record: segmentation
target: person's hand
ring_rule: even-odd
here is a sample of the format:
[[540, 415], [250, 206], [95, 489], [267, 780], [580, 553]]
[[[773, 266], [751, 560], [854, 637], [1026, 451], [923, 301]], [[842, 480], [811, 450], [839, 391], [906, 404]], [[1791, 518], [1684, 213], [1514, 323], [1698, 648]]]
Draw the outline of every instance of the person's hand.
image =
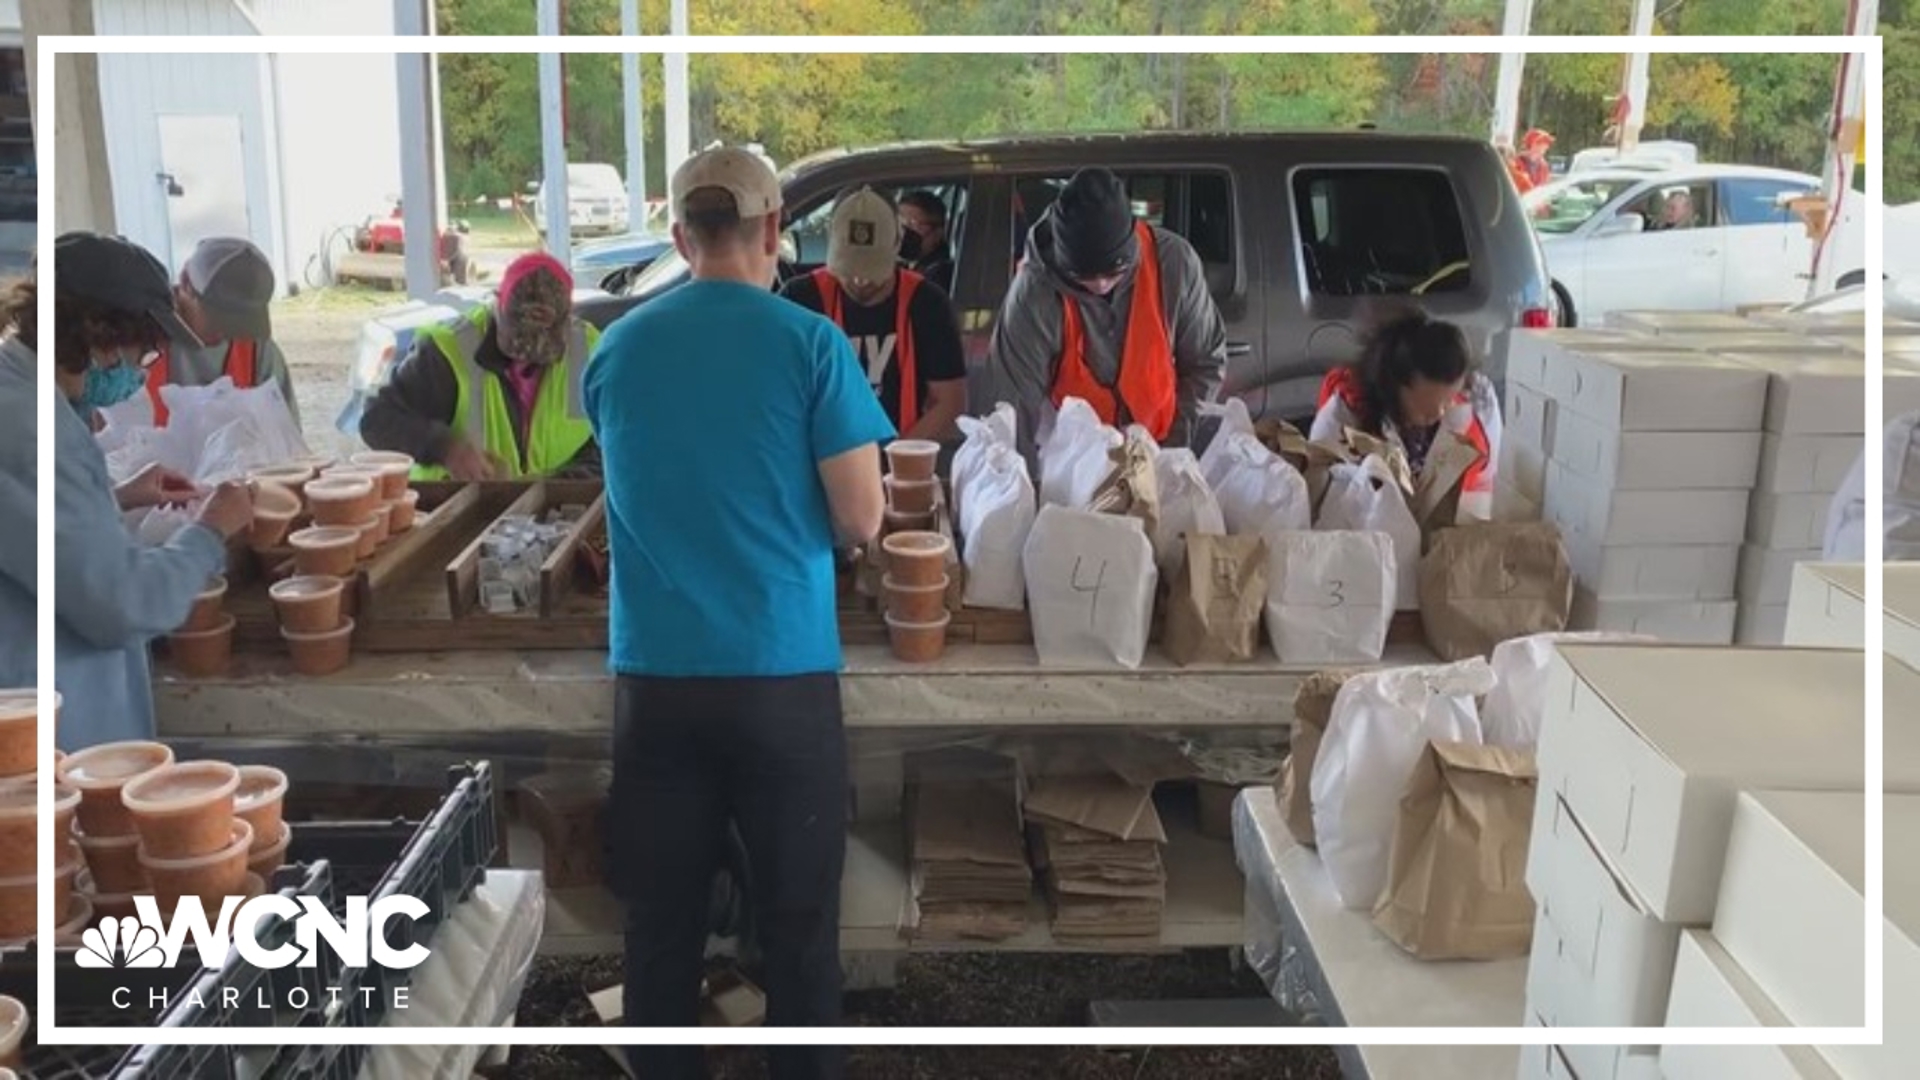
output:
[[504, 472], [501, 463], [492, 455], [480, 449], [464, 438], [455, 438], [449, 445], [444, 457], [444, 466], [454, 479], [463, 482], [493, 480]]
[[150, 464], [116, 489], [116, 501], [124, 511], [158, 506], [185, 504], [205, 494], [203, 489], [181, 474], [157, 464]]
[[251, 486], [243, 481], [230, 481], [219, 485], [197, 511], [196, 522], [217, 531], [223, 538], [229, 539], [251, 526], [254, 516]]

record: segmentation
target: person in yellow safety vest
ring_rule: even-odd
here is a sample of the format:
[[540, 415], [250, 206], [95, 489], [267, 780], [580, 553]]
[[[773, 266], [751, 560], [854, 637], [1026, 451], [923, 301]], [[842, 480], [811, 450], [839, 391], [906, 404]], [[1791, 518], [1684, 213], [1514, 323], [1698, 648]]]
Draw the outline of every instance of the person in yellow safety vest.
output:
[[600, 459], [582, 403], [582, 379], [600, 334], [571, 313], [572, 277], [562, 263], [543, 252], [517, 258], [504, 273], [494, 302], [452, 322], [418, 331], [412, 349], [365, 410], [359, 434], [371, 448], [407, 453], [416, 459], [415, 479], [489, 480], [544, 476], [599, 477]]

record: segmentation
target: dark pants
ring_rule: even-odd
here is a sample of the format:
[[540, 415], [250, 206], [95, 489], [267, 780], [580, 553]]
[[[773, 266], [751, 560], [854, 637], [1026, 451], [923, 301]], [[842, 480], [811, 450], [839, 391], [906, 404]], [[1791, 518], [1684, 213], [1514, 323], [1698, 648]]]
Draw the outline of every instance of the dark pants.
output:
[[[840, 884], [845, 855], [847, 763], [838, 678], [827, 674], [766, 679], [677, 679], [620, 677], [616, 687], [613, 778], [607, 822], [610, 871], [627, 907], [624, 1013], [629, 1026], [698, 1026], [701, 983], [713, 879], [724, 861], [729, 821], [738, 826], [752, 875], [750, 903], [763, 954], [768, 1026], [836, 1026], [842, 1021], [839, 946]], [[844, 1050], [828, 1047], [789, 1047], [770, 1050], [773, 1080], [830, 1080], [844, 1075]], [[629, 1047], [629, 1059], [640, 1080], [673, 1080], [706, 1076], [699, 1047]]]

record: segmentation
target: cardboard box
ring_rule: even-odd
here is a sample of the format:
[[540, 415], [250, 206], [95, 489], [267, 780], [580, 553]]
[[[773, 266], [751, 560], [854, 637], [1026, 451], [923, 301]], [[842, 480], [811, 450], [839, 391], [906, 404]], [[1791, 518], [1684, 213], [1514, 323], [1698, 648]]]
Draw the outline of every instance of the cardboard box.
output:
[[1549, 393], [1559, 406], [1622, 431], [1722, 431], [1747, 432], [1760, 430], [1767, 406], [1767, 374], [1750, 366], [1693, 352], [1569, 352], [1548, 373]]
[[1566, 409], [1554, 414], [1553, 459], [1591, 483], [1620, 490], [1752, 489], [1758, 472], [1761, 437], [1758, 432], [1622, 432]]
[[1504, 523], [1539, 522], [1543, 516], [1540, 503], [1529, 499], [1507, 483], [1504, 476], [1497, 480], [1493, 505], [1493, 521]]
[[[1520, 1065], [1517, 1075], [1519, 1080], [1583, 1080], [1572, 1072], [1560, 1048], [1555, 1046], [1543, 1044], [1520, 1046]], [[1545, 1026], [1530, 1022], [1529, 1026]]]
[[1887, 655], [1898, 659], [1909, 668], [1920, 669], [1920, 564], [1890, 564], [1883, 565], [1883, 647]]
[[1920, 1015], [1920, 847], [1913, 842], [1920, 833], [1920, 798], [1888, 794], [1884, 799], [1883, 962], [1884, 1044], [1877, 1046], [1836, 1046], [1820, 1048], [1820, 1053], [1848, 1080], [1910, 1080], [1920, 1059], [1920, 1027], [1912, 1021]]
[[1511, 388], [1504, 404], [1502, 441], [1523, 444], [1547, 456], [1553, 456], [1555, 421], [1555, 402], [1543, 392], [1523, 385]]
[[1550, 1027], [1623, 1027], [1658, 1026], [1664, 1021], [1680, 927], [1659, 922], [1606, 861], [1563, 800], [1545, 795], [1537, 800], [1525, 880], [1538, 905], [1527, 986], [1530, 1008]]
[[1749, 332], [1672, 332], [1659, 335], [1658, 340], [1671, 346], [1696, 350], [1722, 356], [1745, 354], [1796, 357], [1828, 356], [1843, 353], [1844, 347], [1836, 342], [1814, 339], [1759, 325], [1750, 325]]
[[1564, 531], [1599, 545], [1726, 545], [1738, 543], [1747, 534], [1749, 490], [1742, 489], [1702, 491], [1613, 490], [1569, 471], [1560, 462], [1549, 462], [1545, 507], [1546, 518], [1560, 525]]
[[1670, 333], [1698, 335], [1704, 333], [1752, 334], [1761, 328], [1754, 322], [1732, 313], [1653, 310], [1612, 311], [1605, 318], [1605, 326], [1630, 332], [1657, 336]]
[[1603, 546], [1583, 539], [1566, 538], [1566, 549], [1579, 585], [1598, 599], [1730, 600], [1736, 596], [1740, 551], [1739, 546]]
[[1859, 459], [1866, 445], [1864, 437], [1844, 435], [1780, 435], [1764, 433], [1762, 439], [1756, 486], [1758, 490], [1780, 494], [1818, 493], [1830, 496], [1839, 491], [1855, 461]]
[[1755, 492], [1750, 505], [1746, 539], [1750, 545], [1780, 550], [1804, 550], [1823, 548], [1827, 515], [1832, 499], [1832, 494], [1778, 494], [1770, 492]]
[[1785, 643], [1785, 629], [1788, 609], [1786, 605], [1756, 605], [1742, 601], [1735, 628], [1734, 643], [1743, 646], [1779, 646]]
[[1671, 346], [1621, 331], [1590, 328], [1556, 328], [1540, 330], [1518, 329], [1511, 335], [1505, 383], [1510, 394], [1514, 387], [1524, 387], [1547, 395], [1553, 389], [1547, 373], [1557, 367], [1568, 350], [1596, 350], [1612, 352], [1651, 351], [1673, 351]]
[[[1567, 645], [1556, 650], [1548, 675], [1546, 711], [1539, 746], [1540, 798], [1562, 798], [1607, 860], [1655, 916], [1667, 922], [1704, 926], [1713, 914], [1736, 795], [1742, 789], [1857, 790], [1865, 788], [1864, 655], [1838, 650], [1688, 648], [1658, 645]], [[1920, 719], [1889, 712], [1884, 729], [1886, 791], [1920, 794]]]
[[1795, 567], [1803, 563], [1818, 563], [1820, 556], [1820, 549], [1782, 550], [1747, 545], [1742, 548], [1738, 595], [1743, 605], [1784, 608], [1790, 598]]
[[1864, 649], [1866, 644], [1865, 567], [1858, 564], [1831, 564], [1809, 561], [1796, 566], [1791, 579], [1782, 641], [1789, 646]]
[[[1678, 951], [1666, 1024], [1669, 1028], [1786, 1026], [1783, 1016], [1708, 932], [1690, 930], [1683, 934]], [[1676, 1044], [1662, 1047], [1659, 1064], [1666, 1080], [1841, 1080], [1841, 1076], [1811, 1047], [1747, 1046], [1685, 1046]]]
[[1499, 466], [1496, 473], [1496, 486], [1510, 488], [1527, 502], [1536, 507], [1544, 504], [1550, 463], [1547, 455], [1537, 448], [1518, 441], [1503, 442]]
[[1862, 434], [1866, 431], [1865, 392], [1866, 366], [1862, 358], [1839, 356], [1787, 357], [1746, 354], [1727, 358], [1767, 373], [1770, 381], [1766, 397], [1765, 430], [1778, 434]]
[[1690, 645], [1728, 645], [1734, 641], [1739, 605], [1732, 601], [1700, 601], [1600, 598], [1577, 586], [1571, 612], [1570, 629], [1646, 634], [1668, 643]]

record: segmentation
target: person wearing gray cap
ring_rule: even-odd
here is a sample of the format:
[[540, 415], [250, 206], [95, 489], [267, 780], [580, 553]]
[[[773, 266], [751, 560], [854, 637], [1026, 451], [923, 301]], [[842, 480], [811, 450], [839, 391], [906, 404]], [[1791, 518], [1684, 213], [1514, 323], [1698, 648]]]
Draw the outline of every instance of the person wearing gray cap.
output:
[[[168, 338], [192, 342], [192, 333], [173, 309], [166, 271], [150, 253], [120, 238], [83, 233], [61, 235], [55, 246], [55, 326], [37, 326], [35, 283], [19, 283], [0, 297], [0, 432], [0, 518], [27, 532], [0, 542], [0, 687], [29, 686], [36, 682], [36, 553], [31, 531], [36, 517], [36, 417], [47, 383], [40, 378], [39, 350], [48, 352], [47, 372], [59, 396], [53, 411], [55, 539], [55, 676], [63, 702], [57, 730], [57, 746], [69, 752], [103, 742], [154, 737], [154, 717], [147, 650], [149, 641], [185, 623], [197, 594], [226, 566], [226, 541], [252, 523], [252, 499], [245, 483], [223, 484], [208, 493], [164, 469], [150, 468], [115, 487], [88, 421], [92, 413], [139, 394], [146, 362]], [[143, 546], [122, 525], [123, 511], [165, 504], [189, 505], [193, 520], [160, 546]]]
[[217, 237], [201, 240], [185, 263], [173, 291], [175, 308], [203, 345], [174, 342], [165, 347], [148, 373], [147, 391], [156, 426], [166, 426], [170, 416], [160, 393], [162, 386], [205, 386], [227, 375], [238, 389], [248, 389], [276, 382], [297, 427], [300, 419], [292, 381], [284, 356], [273, 340], [269, 308], [275, 289], [275, 276], [266, 256], [254, 245], [245, 239]]

